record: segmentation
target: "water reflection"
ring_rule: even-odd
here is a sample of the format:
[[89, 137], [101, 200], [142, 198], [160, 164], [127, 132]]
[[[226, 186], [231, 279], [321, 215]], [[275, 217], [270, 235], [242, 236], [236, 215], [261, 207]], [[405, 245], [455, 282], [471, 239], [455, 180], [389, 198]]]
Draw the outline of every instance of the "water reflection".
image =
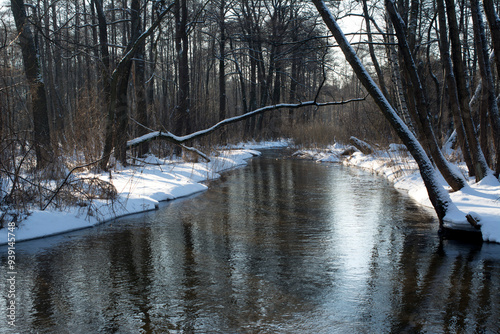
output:
[[[427, 213], [393, 189], [383, 179], [358, 170], [301, 161], [284, 160], [271, 156], [254, 160], [248, 168], [233, 170], [213, 185], [211, 190], [195, 197], [167, 204], [159, 211], [54, 239], [19, 244], [17, 293], [18, 311], [17, 332], [62, 333], [162, 333], [166, 332], [209, 333], [280, 333], [465, 332], [500, 332], [498, 321], [500, 297], [500, 246], [491, 244], [471, 245], [438, 239], [436, 222]], [[7, 323], [0, 323], [0, 332], [7, 332]], [[5, 315], [6, 298], [0, 304]], [[2, 277], [6, 277], [6, 268], [2, 266]], [[4, 279], [0, 287], [6, 291]]]

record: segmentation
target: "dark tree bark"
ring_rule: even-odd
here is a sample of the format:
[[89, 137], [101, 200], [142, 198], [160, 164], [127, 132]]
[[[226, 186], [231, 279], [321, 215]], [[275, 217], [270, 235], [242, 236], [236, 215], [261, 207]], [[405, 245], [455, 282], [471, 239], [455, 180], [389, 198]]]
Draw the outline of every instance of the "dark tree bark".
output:
[[[128, 86], [128, 78], [133, 57], [140, 46], [155, 30], [160, 24], [165, 15], [175, 6], [173, 2], [159, 13], [157, 18], [145, 32], [136, 38], [131, 40], [128, 45], [124, 56], [117, 65], [112, 74], [110, 80], [110, 96], [107, 115], [106, 124], [105, 143], [100, 164], [101, 169], [106, 170], [109, 160], [111, 154], [116, 145], [118, 145], [116, 155], [119, 160], [126, 158], [126, 134], [125, 130], [128, 123], [128, 117], [127, 110], [122, 109], [126, 99], [126, 91], [125, 86]], [[117, 131], [120, 131], [120, 139], [113, 139], [117, 137]], [[127, 81], [127, 85], [125, 85], [125, 76]]]
[[111, 94], [110, 55], [108, 47], [108, 43], [107, 22], [103, 7], [103, 3], [102, 0], [92, 0], [92, 4], [97, 14], [99, 30], [100, 58], [101, 80], [104, 97], [104, 110], [107, 111], [107, 118], [105, 130], [105, 135], [103, 153], [103, 158], [101, 166], [104, 170], [106, 168], [108, 160], [113, 148], [114, 122], [114, 109], [111, 113]]
[[31, 105], [34, 129], [33, 146], [34, 144], [38, 170], [46, 167], [49, 163], [53, 162], [53, 152], [51, 144], [49, 120], [45, 87], [42, 76], [41, 66], [39, 62], [39, 51], [35, 45], [35, 41], [28, 23], [24, 4], [22, 0], [11, 0], [11, 7], [19, 37], [19, 43], [21, 48], [25, 73], [29, 86], [31, 98]]
[[411, 0], [410, 11], [410, 16], [408, 24], [408, 44], [413, 57], [415, 57], [417, 53], [416, 45], [417, 43], [417, 33], [418, 19], [420, 8], [420, 0]]
[[[478, 0], [470, 0], [476, 48], [478, 56], [478, 60], [482, 81], [482, 104], [486, 104], [489, 116], [492, 133], [494, 138], [493, 143], [495, 147], [497, 160], [496, 163], [496, 175], [500, 174], [500, 115], [497, 103], [493, 78], [489, 62], [489, 55], [483, 20], [480, 11]], [[481, 129], [481, 131], [487, 131], [487, 129]], [[485, 114], [482, 118], [486, 118]]]
[[[136, 102], [136, 106], [137, 122], [141, 124], [136, 131], [139, 136], [146, 134], [149, 131], [145, 128], [148, 127], [148, 108], [145, 83], [145, 42], [141, 42], [136, 52], [134, 59], [135, 74], [134, 79]], [[136, 7], [139, 3], [132, 2], [132, 34], [133, 38], [138, 38], [143, 32], [143, 24], [141, 16], [141, 7]], [[142, 143], [138, 148], [138, 155], [142, 157], [149, 152], [149, 143]]]
[[491, 38], [495, 56], [495, 60], [497, 71], [497, 75], [500, 75], [500, 19], [497, 14], [494, 5], [493, 0], [483, 0], [484, 8], [485, 13], [488, 21], [492, 37]]
[[189, 47], [189, 42], [187, 32], [187, 21], [188, 19], [187, 0], [176, 0], [175, 5], [175, 14], [176, 32], [175, 41], [177, 57], [178, 79], [178, 86], [177, 103], [175, 113], [175, 132], [180, 135], [190, 132], [189, 111], [190, 113], [190, 93], [189, 70], [189, 61], [188, 57]]
[[439, 31], [441, 58], [446, 77], [446, 81], [448, 88], [448, 92], [450, 103], [451, 111], [455, 128], [457, 132], [457, 138], [470, 174], [474, 174], [475, 171], [472, 162], [469, 149], [469, 145], [465, 136], [465, 131], [460, 113], [460, 107], [455, 78], [449, 50], [449, 44], [448, 40], [445, 9], [443, 0], [437, 0]]
[[[114, 140], [115, 156], [123, 165], [126, 165], [126, 144], [128, 137], [129, 111], [128, 100], [127, 95], [132, 64], [131, 58], [124, 66], [123, 69], [119, 75], [116, 93], [116, 105], [115, 109], [116, 125]], [[139, 42], [138, 40], [141, 34], [140, 5], [140, 0], [132, 0], [131, 5], [131, 16], [132, 34], [125, 53], [131, 52], [135, 57], [144, 45], [144, 40]], [[143, 83], [141, 83], [143, 93], [142, 96], [142, 101], [144, 104], [144, 90]], [[135, 42], [136, 48], [135, 52], [131, 51]]]
[[[299, 59], [300, 55], [297, 49], [295, 48], [291, 54], [291, 66], [290, 87], [289, 102], [292, 103], [296, 101], [297, 97], [297, 93], [299, 65]], [[297, 43], [299, 38], [298, 35], [298, 30], [299, 26], [298, 19], [298, 12], [294, 9], [291, 15], [291, 40], [293, 44]], [[294, 119], [294, 110], [290, 108], [288, 115], [288, 125], [293, 127]]]
[[461, 45], [459, 37], [460, 36], [457, 21], [454, 0], [445, 0], [448, 21], [449, 33], [451, 44], [451, 55], [454, 72], [458, 74], [455, 76], [462, 120], [470, 150], [472, 162], [474, 166], [476, 180], [478, 181], [485, 177], [489, 169], [486, 160], [478, 142], [474, 125], [472, 119], [469, 103], [469, 90], [466, 78], [466, 72], [464, 63], [462, 57]]
[[397, 11], [393, 1], [387, 0], [385, 2], [398, 39], [399, 49], [404, 61], [405, 67], [409, 77], [410, 90], [414, 93], [414, 99], [416, 111], [418, 119], [415, 121], [420, 122], [422, 133], [420, 137], [421, 141], [428, 150], [440, 172], [455, 192], [459, 190], [467, 185], [466, 181], [460, 174], [456, 173], [452, 170], [450, 165], [443, 155], [437, 142], [428, 114], [429, 106], [425, 97], [424, 90], [419, 75], [404, 34], [404, 29], [403, 22]]
[[124, 165], [127, 165], [126, 156], [126, 141], [128, 137], [128, 125], [129, 115], [127, 95], [129, 79], [132, 62], [127, 62], [119, 76], [117, 86], [116, 84], [115, 103], [115, 108], [114, 112], [115, 116], [114, 145], [115, 151], [115, 158]]
[[[220, 32], [219, 45], [219, 95], [219, 120], [222, 120], [226, 118], [226, 104], [227, 98], [226, 94], [225, 61], [225, 50], [226, 38], [225, 15], [225, 0], [220, 0], [219, 9], [219, 28]], [[223, 143], [226, 139], [226, 133], [222, 131], [221, 134], [221, 140]]]
[[[231, 39], [229, 40], [230, 44], [230, 48], [233, 52], [233, 57], [234, 65], [238, 74], [239, 79], [242, 98], [242, 105], [243, 113], [247, 113], [249, 111], [248, 107], [247, 96], [247, 91], [246, 80], [238, 59], [235, 52], [234, 51], [233, 40]], [[246, 130], [245, 131], [249, 130], [245, 126]]]
[[99, 44], [101, 55], [100, 54], [102, 80], [105, 99], [106, 106], [109, 102], [110, 90], [110, 55], [108, 47], [108, 43], [107, 22], [106, 17], [104, 12], [102, 0], [92, 0], [92, 4], [96, 12], [98, 20], [99, 34]]
[[377, 58], [375, 54], [372, 35], [371, 30], [371, 21], [369, 13], [367, 4], [367, 0], [363, 0], [363, 13], [365, 21], [367, 34], [369, 51], [372, 62], [378, 78], [379, 85], [384, 95], [389, 99], [389, 94], [386, 87], [383, 73], [381, 69]]

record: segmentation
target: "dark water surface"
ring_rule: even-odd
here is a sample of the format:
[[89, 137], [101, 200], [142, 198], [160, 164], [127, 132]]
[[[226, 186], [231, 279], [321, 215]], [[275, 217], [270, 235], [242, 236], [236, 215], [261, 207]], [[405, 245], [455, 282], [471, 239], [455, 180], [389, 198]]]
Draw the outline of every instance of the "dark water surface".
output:
[[[7, 282], [3, 278], [0, 284], [2, 291], [0, 333], [378, 333], [500, 332], [500, 244], [475, 245], [454, 241], [440, 241], [437, 234], [437, 224], [432, 215], [395, 190], [383, 179], [360, 170], [333, 165], [282, 159], [274, 152], [267, 152], [264, 157], [252, 160], [247, 167], [228, 172], [205, 193], [163, 205], [159, 211], [127, 218], [92, 229], [17, 245], [16, 331], [11, 331], [6, 322]], [[2, 246], [1, 277], [7, 279], [6, 250]]]

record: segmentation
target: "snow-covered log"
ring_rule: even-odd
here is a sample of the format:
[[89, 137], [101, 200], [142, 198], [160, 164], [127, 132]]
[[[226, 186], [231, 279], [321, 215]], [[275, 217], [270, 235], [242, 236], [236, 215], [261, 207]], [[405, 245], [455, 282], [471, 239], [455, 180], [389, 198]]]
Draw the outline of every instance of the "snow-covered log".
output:
[[362, 152], [362, 153], [367, 155], [372, 154], [374, 150], [373, 149], [369, 144], [353, 136], [351, 136], [349, 140], [351, 144], [352, 145]]
[[366, 98], [356, 98], [351, 100], [327, 102], [322, 103], [314, 101], [310, 101], [293, 104], [285, 104], [287, 103], [266, 106], [241, 115], [225, 119], [206, 129], [198, 131], [188, 135], [182, 136], [177, 136], [167, 131], [159, 131], [151, 132], [145, 135], [132, 139], [127, 142], [127, 148], [131, 148], [145, 142], [157, 139], [165, 140], [179, 145], [197, 138], [207, 135], [224, 126], [250, 118], [268, 111], [282, 109], [294, 109], [309, 106], [323, 107], [326, 106], [347, 104], [348, 103], [362, 101]]
[[343, 150], [340, 155], [343, 156], [350, 156], [354, 154], [354, 153], [360, 151], [353, 146], [349, 146]]

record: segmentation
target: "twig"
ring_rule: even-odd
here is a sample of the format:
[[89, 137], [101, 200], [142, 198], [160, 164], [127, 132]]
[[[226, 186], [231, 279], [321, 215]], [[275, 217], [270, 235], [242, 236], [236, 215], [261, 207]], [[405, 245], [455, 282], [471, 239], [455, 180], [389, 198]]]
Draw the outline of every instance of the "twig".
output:
[[[35, 183], [26, 178], [19, 176], [18, 175], [18, 179], [23, 181], [33, 186], [39, 187], [40, 185], [41, 184]], [[11, 175], [16, 175], [16, 173], [3, 169], [1, 169], [0, 172]], [[43, 186], [40, 187], [45, 190], [50, 192], [54, 192], [53, 190]]]
[[49, 200], [42, 209], [43, 212], [49, 205], [50, 205], [53, 200], [58, 194], [62, 188], [67, 182], [69, 178], [74, 171], [78, 169], [84, 168], [100, 162], [101, 161], [105, 158], [107, 158], [107, 155], [106, 157], [102, 157], [101, 159], [94, 161], [84, 165], [74, 167], [67, 175], [61, 185], [58, 187]]
[[7, 198], [11, 198], [14, 192], [20, 176], [19, 175], [22, 166], [24, 162], [24, 161], [32, 149], [33, 146], [31, 146], [24, 156], [23, 156], [19, 165], [16, 169], [16, 171], [15, 173], [11, 191], [9, 195], [7, 195]]

